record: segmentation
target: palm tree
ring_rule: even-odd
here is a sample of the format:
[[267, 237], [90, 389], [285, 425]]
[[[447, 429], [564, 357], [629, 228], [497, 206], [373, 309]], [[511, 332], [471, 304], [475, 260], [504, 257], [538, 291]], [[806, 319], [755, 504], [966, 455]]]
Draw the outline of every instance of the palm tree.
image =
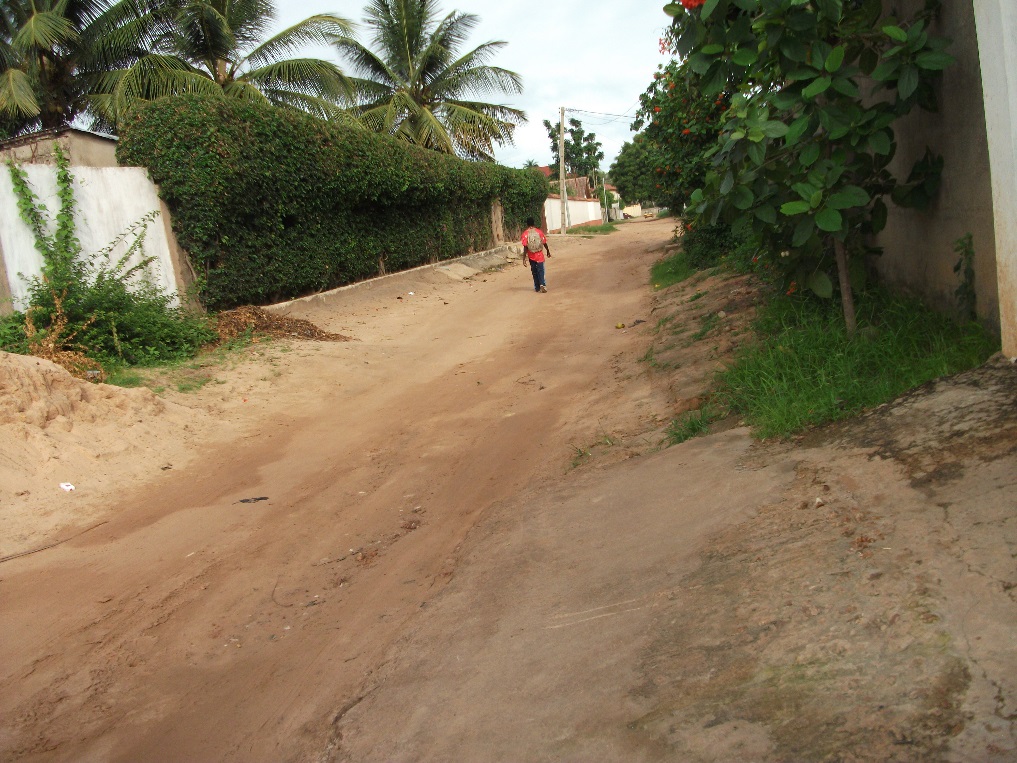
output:
[[110, 60], [128, 60], [128, 65], [112, 69], [100, 78], [91, 103], [103, 121], [115, 127], [138, 105], [163, 96], [186, 93], [206, 93], [270, 103], [277, 106], [298, 109], [323, 118], [352, 121], [345, 108], [352, 104], [353, 86], [336, 65], [320, 59], [287, 57], [305, 44], [329, 44], [351, 33], [351, 23], [334, 14], [316, 14], [263, 41], [276, 13], [273, 0], [154, 0], [139, 18], [121, 17], [121, 24], [110, 37], [121, 39], [120, 46], [110, 46]]
[[353, 104], [353, 86], [335, 64], [312, 58], [286, 58], [306, 43], [329, 44], [351, 32], [350, 22], [332, 14], [314, 15], [262, 42], [276, 14], [271, 0], [6, 0], [0, 6], [0, 131], [13, 134], [33, 129], [67, 126], [80, 116], [90, 116], [93, 126], [112, 131], [136, 106], [164, 95], [199, 92], [263, 101], [329, 118], [354, 122], [346, 108]]
[[111, 0], [6, 0], [0, 7], [0, 124], [6, 132], [16, 133], [39, 128], [45, 129], [66, 126], [87, 108], [89, 84], [101, 39], [100, 22], [116, 3]]
[[526, 121], [525, 112], [505, 106], [469, 99], [490, 93], [517, 94], [522, 91], [521, 77], [513, 72], [487, 64], [497, 51], [508, 43], [501, 41], [487, 42], [464, 54], [458, 52], [480, 19], [475, 15], [455, 11], [440, 19], [436, 0], [372, 0], [365, 10], [365, 25], [371, 30], [374, 52], [351, 36], [338, 41], [337, 48], [361, 77], [353, 80], [358, 90], [360, 119], [369, 129], [390, 134], [417, 145], [471, 159], [493, 160], [494, 145], [511, 144], [515, 126]]

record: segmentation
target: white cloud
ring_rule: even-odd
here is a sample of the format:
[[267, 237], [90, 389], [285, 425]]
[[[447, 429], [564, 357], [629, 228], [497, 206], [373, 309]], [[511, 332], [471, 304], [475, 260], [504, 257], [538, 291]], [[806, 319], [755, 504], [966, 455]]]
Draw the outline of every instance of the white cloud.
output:
[[[669, 19], [662, 13], [663, 0], [636, 3], [571, 0], [449, 0], [441, 5], [444, 13], [456, 10], [475, 14], [481, 18], [465, 49], [493, 40], [504, 40], [509, 43], [491, 63], [518, 73], [523, 77], [524, 94], [496, 99], [526, 112], [530, 121], [516, 129], [515, 145], [497, 150], [498, 161], [509, 166], [520, 166], [529, 158], [546, 165], [551, 159], [550, 144], [542, 123], [546, 119], [557, 122], [560, 106], [626, 117], [574, 113], [587, 131], [596, 133], [606, 156], [602, 168], [607, 169], [624, 142], [632, 138], [629, 130], [639, 95], [650, 85], [656, 66], [666, 60], [658, 51], [658, 40]], [[364, 4], [325, 0], [277, 1], [279, 30], [315, 13], [334, 13], [358, 22], [362, 18]], [[323, 55], [319, 50], [310, 55]]]

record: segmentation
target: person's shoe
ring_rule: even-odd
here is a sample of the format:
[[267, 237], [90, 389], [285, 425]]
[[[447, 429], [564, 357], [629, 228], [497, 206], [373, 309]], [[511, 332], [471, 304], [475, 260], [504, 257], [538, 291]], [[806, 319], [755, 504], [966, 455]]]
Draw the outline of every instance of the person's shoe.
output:
[[546, 293], [547, 292], [547, 288], [546, 285], [542, 285], [540, 288], [540, 292], [542, 293]]

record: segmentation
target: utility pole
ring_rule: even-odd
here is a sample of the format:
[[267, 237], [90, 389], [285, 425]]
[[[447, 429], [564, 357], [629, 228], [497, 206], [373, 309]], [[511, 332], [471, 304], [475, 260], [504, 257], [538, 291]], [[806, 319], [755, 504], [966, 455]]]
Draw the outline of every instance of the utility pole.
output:
[[565, 107], [561, 107], [560, 112], [560, 128], [558, 145], [559, 147], [559, 167], [560, 199], [561, 215], [560, 230], [563, 235], [567, 233], [566, 222], [567, 198], [564, 146], [565, 122]]

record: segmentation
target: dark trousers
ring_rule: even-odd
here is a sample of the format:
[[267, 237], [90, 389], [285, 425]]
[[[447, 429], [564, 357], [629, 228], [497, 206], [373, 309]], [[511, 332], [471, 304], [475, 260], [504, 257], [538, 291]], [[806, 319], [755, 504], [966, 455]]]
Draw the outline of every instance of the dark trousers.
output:
[[545, 263], [542, 261], [538, 262], [531, 259], [529, 262], [534, 283], [534, 289], [539, 292], [541, 286], [546, 286], [545, 275]]

